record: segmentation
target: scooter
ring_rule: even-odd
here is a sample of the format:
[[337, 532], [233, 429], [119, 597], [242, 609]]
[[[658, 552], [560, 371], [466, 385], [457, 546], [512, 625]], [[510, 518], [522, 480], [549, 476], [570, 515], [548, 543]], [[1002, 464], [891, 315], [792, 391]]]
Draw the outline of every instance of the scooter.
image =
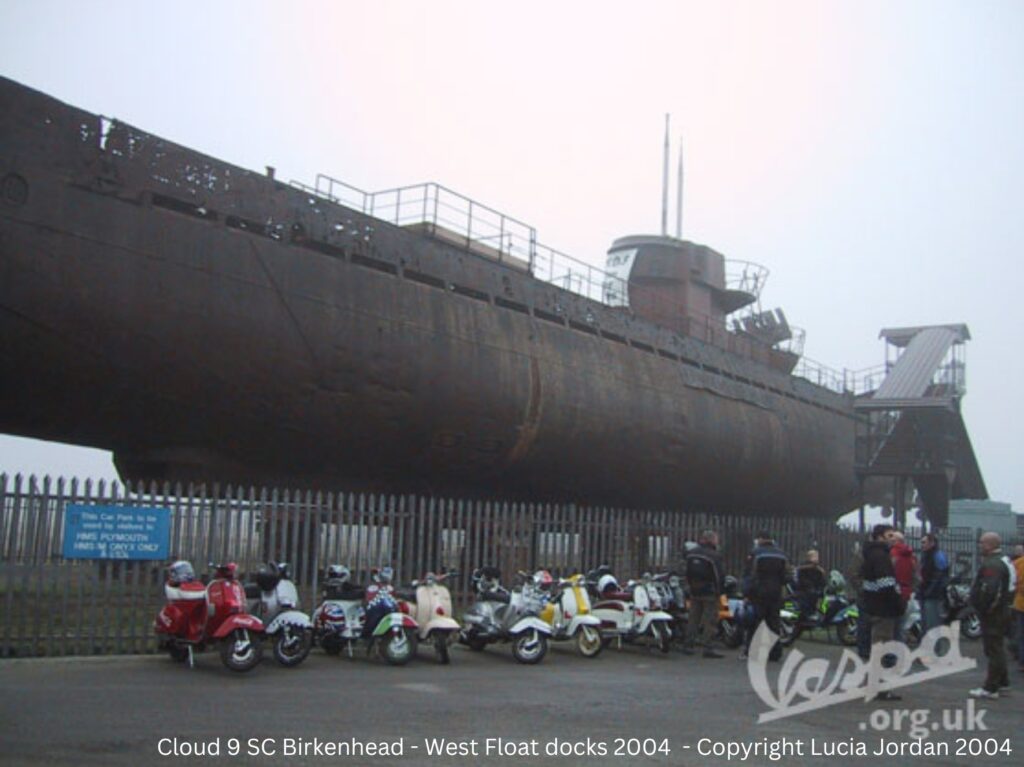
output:
[[434, 647], [438, 660], [442, 664], [450, 663], [449, 647], [460, 628], [459, 624], [451, 617], [453, 613], [451, 595], [444, 581], [455, 574], [451, 572], [438, 575], [429, 571], [423, 579], [412, 583], [415, 593], [409, 601], [412, 616], [419, 626], [418, 631], [418, 639], [422, 642], [430, 642]]
[[653, 578], [654, 588], [658, 591], [660, 607], [672, 617], [672, 640], [681, 646], [685, 640], [689, 617], [689, 612], [684, 581], [678, 574], [671, 572], [655, 574]]
[[575, 640], [578, 651], [585, 657], [592, 658], [597, 656], [603, 648], [600, 630], [601, 621], [590, 614], [591, 606], [583, 575], [579, 574], [555, 581], [547, 571], [540, 571], [533, 576], [535, 585], [547, 593], [546, 603], [539, 615], [540, 619], [552, 627], [552, 640], [557, 641], [568, 641]]
[[273, 639], [273, 653], [276, 660], [285, 667], [296, 667], [309, 655], [312, 643], [312, 623], [308, 615], [298, 610], [300, 602], [297, 589], [289, 577], [289, 564], [270, 562], [260, 567], [254, 583], [244, 584], [249, 612], [261, 618], [266, 623], [265, 634]]
[[349, 657], [353, 657], [356, 644], [365, 640], [368, 656], [375, 651], [390, 665], [405, 665], [415, 655], [418, 625], [414, 619], [400, 610], [391, 581], [393, 573], [389, 566], [372, 572], [373, 583], [366, 589], [350, 584], [350, 573], [345, 566], [333, 565], [328, 568], [324, 591], [325, 600], [317, 609], [313, 617], [314, 640], [329, 654], [336, 655], [344, 648]]
[[739, 593], [739, 584], [735, 576], [727, 575], [724, 579], [723, 586], [724, 592], [720, 598], [719, 621], [718, 637], [726, 647], [733, 648], [739, 647], [744, 638], [745, 627], [748, 619], [747, 611], [749, 606]]
[[631, 643], [645, 637], [650, 637], [662, 652], [668, 653], [672, 639], [672, 616], [657, 607], [660, 600], [652, 577], [647, 575], [640, 581], [628, 581], [626, 591], [622, 590], [608, 566], [602, 566], [588, 573], [588, 584], [595, 592], [595, 601], [591, 612], [601, 621], [602, 636], [606, 643], [617, 641], [620, 648], [623, 643]]
[[361, 640], [365, 617], [364, 598], [366, 592], [365, 588], [351, 582], [351, 574], [347, 567], [340, 565], [330, 565], [327, 570], [322, 592], [323, 601], [313, 613], [313, 641], [329, 655], [338, 655], [344, 649], [349, 658], [353, 658], [355, 645]]
[[982, 634], [980, 619], [974, 607], [969, 604], [970, 586], [959, 576], [955, 576], [947, 585], [945, 593], [945, 612], [943, 619], [944, 625], [950, 625], [956, 621], [960, 621], [960, 633], [965, 638], [973, 640], [979, 639]]
[[497, 642], [511, 642], [513, 655], [517, 661], [526, 664], [535, 664], [541, 662], [547, 651], [549, 638], [552, 634], [552, 628], [537, 616], [543, 608], [543, 602], [530, 577], [522, 572], [523, 584], [520, 590], [511, 593], [500, 585], [500, 571], [493, 567], [482, 567], [473, 572], [472, 579], [477, 601], [463, 615], [463, 626], [459, 635], [459, 641], [475, 651], [482, 651], [487, 645]]
[[165, 591], [167, 602], [153, 623], [161, 649], [166, 649], [175, 661], [187, 661], [190, 668], [194, 666], [194, 653], [215, 646], [219, 648], [221, 660], [228, 669], [240, 672], [248, 671], [257, 665], [262, 656], [263, 622], [247, 613], [245, 591], [235, 577], [236, 563], [215, 565], [215, 578], [206, 586], [196, 580], [194, 569], [188, 561], [180, 560], [168, 567]]

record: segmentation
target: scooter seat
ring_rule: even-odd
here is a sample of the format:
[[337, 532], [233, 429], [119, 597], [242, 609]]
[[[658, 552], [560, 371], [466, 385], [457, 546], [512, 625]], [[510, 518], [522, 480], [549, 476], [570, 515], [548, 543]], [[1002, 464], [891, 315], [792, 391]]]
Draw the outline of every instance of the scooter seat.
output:
[[604, 601], [624, 601], [628, 602], [632, 601], [633, 597], [631, 593], [623, 591], [607, 591], [601, 594], [601, 599]]

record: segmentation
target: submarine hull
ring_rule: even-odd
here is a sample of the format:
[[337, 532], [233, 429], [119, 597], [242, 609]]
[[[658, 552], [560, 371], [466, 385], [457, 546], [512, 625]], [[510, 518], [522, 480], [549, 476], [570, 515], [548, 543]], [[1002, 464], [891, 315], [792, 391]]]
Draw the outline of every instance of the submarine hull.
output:
[[530, 274], [218, 161], [125, 126], [82, 112], [9, 81], [0, 81], [0, 359], [7, 373], [0, 380], [0, 431], [109, 449], [125, 478], [298, 486], [478, 496], [731, 512], [834, 516], [856, 503], [852, 401], [723, 349], [651, 325], [534, 279]]

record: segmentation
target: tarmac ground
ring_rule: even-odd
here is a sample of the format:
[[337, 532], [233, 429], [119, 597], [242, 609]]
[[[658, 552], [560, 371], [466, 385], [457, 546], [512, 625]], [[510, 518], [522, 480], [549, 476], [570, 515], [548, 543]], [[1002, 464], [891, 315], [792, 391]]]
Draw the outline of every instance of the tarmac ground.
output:
[[[968, 702], [967, 691], [981, 683], [984, 666], [901, 688], [902, 701], [867, 702], [861, 697], [759, 725], [756, 718], [769, 708], [753, 690], [747, 666], [731, 650], [720, 660], [631, 646], [607, 649], [596, 659], [581, 658], [566, 645], [554, 646], [539, 666], [516, 664], [506, 644], [478, 653], [456, 646], [450, 666], [440, 666], [427, 646], [408, 667], [389, 667], [378, 659], [331, 657], [316, 649], [298, 669], [279, 668], [268, 651], [261, 666], [243, 675], [226, 670], [215, 653], [199, 654], [194, 670], [161, 656], [0, 660], [0, 765], [137, 765], [142, 764], [329, 765], [594, 765], [622, 763], [642, 765], [846, 765], [881, 759], [886, 763], [993, 766], [1024, 764], [1024, 674], [1011, 665], [1011, 679], [1017, 689], [996, 701]], [[795, 647], [806, 657], [782, 689], [815, 688], [809, 663], [839, 665], [843, 647], [822, 641], [802, 640]], [[775, 690], [786, 663], [768, 665]], [[963, 642], [964, 655], [979, 657], [981, 643]]]

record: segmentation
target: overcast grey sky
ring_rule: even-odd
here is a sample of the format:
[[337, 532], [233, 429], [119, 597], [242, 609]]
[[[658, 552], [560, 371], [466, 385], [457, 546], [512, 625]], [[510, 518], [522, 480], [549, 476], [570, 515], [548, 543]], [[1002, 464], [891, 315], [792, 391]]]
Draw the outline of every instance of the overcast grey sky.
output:
[[[660, 224], [661, 144], [665, 112], [686, 143], [685, 237], [772, 270], [763, 300], [807, 331], [806, 355], [833, 367], [859, 369], [883, 362], [882, 327], [966, 321], [970, 328], [965, 416], [991, 496], [1024, 511], [1024, 475], [1018, 455], [1021, 419], [1013, 392], [1024, 377], [1021, 346], [1024, 237], [1024, 2], [593, 2], [262, 2], [0, 2], [0, 73], [80, 107], [120, 119], [184, 145], [255, 170], [274, 164], [280, 178], [310, 182], [321, 171], [368, 190], [434, 180], [533, 225], [541, 242], [598, 265], [614, 237], [657, 230]], [[108, 455], [0, 436], [0, 470], [87, 476], [114, 475]]]

